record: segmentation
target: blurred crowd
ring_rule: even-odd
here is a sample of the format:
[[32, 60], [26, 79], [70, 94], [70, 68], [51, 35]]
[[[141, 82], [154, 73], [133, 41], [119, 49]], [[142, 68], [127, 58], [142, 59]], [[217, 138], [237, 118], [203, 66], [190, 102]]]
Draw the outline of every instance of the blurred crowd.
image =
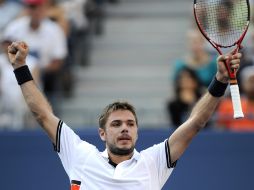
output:
[[[61, 98], [67, 98], [72, 97], [74, 85], [73, 65], [87, 66], [90, 63], [89, 56], [91, 49], [91, 37], [103, 35], [104, 31], [105, 3], [118, 3], [118, 0], [0, 0], [0, 40], [1, 44], [0, 53], [0, 129], [12, 129], [35, 128], [37, 125], [25, 104], [19, 87], [14, 76], [12, 67], [9, 63], [7, 56], [7, 47], [13, 41], [21, 40], [27, 42], [30, 48], [30, 53], [28, 57], [27, 62], [36, 83], [43, 91], [51, 103], [56, 112], [60, 112], [55, 104], [60, 102]], [[165, 105], [170, 125], [175, 129], [184, 122], [188, 117], [193, 106], [206, 91], [217, 70], [216, 65], [217, 52], [212, 47], [204, 38], [196, 26], [194, 22], [192, 26], [186, 33], [186, 44], [188, 50], [183, 57], [176, 59], [169, 74], [174, 93], [173, 97], [169, 98]], [[242, 106], [245, 117], [241, 119], [233, 119], [233, 111], [229, 89], [226, 93], [213, 117], [208, 124], [206, 128], [214, 128], [218, 130], [247, 131], [254, 131], [254, 30], [251, 24], [248, 32], [243, 42], [241, 67], [238, 72], [237, 77], [240, 89]]]
[[60, 102], [61, 98], [68, 98], [72, 96], [73, 88], [74, 83], [73, 66], [78, 64], [84, 66], [89, 65], [89, 55], [91, 47], [91, 35], [98, 36], [103, 34], [104, 3], [117, 3], [117, 0], [0, 0], [0, 40], [1, 44], [0, 53], [0, 128], [16, 129], [27, 128], [34, 128], [36, 124], [33, 119], [25, 104], [19, 87], [14, 76], [12, 67], [9, 63], [7, 56], [7, 47], [13, 41], [24, 41], [28, 44], [30, 49], [27, 63], [32, 73], [35, 82], [44, 93], [53, 106], [55, 112], [60, 112], [55, 104]]
[[[194, 23], [186, 34], [187, 47], [188, 51], [184, 57], [175, 60], [173, 68], [169, 75], [173, 77], [170, 78], [175, 90], [173, 98], [169, 98], [166, 104], [166, 108], [170, 124], [175, 128], [182, 124], [187, 118], [196, 102], [206, 91], [208, 86], [216, 73], [216, 59], [218, 55], [217, 51], [212, 46], [203, 36], [195, 23]], [[239, 49], [243, 56], [241, 60], [240, 68], [237, 74], [237, 78], [241, 97], [241, 102], [244, 115], [244, 118], [238, 119], [233, 119], [233, 109], [229, 87], [226, 92], [226, 93], [212, 118], [206, 127], [207, 129], [226, 130], [240, 132], [254, 132], [254, 45], [254, 30], [252, 21], [254, 16], [252, 16], [249, 29], [242, 44], [243, 48]], [[232, 6], [233, 1], [227, 0], [229, 1], [223, 1], [226, 6]], [[227, 17], [220, 17], [218, 23], [225, 23], [224, 20], [227, 20]], [[227, 52], [233, 51], [233, 48], [228, 48]], [[219, 27], [223, 27], [226, 25], [222, 25]]]

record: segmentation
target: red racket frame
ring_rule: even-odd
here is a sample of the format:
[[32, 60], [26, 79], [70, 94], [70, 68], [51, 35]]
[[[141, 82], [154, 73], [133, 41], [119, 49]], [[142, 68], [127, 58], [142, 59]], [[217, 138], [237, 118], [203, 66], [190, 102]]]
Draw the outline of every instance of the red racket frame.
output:
[[[236, 45], [237, 47], [231, 52], [234, 54], [235, 54], [240, 50], [238, 49], [242, 48], [241, 44], [246, 34], [249, 27], [250, 19], [250, 7], [249, 2], [250, 1], [246, 0], [248, 11], [248, 16], [246, 22], [245, 28], [242, 34], [238, 40], [234, 43], [232, 45], [226, 46], [221, 45], [215, 42], [209, 38], [204, 30], [201, 25], [199, 20], [198, 20], [196, 12], [197, 0], [194, 0], [193, 11], [194, 9], [194, 16], [198, 27], [200, 31], [203, 35], [209, 42], [218, 52], [221, 56], [223, 54], [221, 50], [221, 48], [228, 48], [232, 47]], [[230, 67], [230, 60], [225, 61], [225, 65], [229, 74], [230, 81], [230, 85], [238, 85], [236, 77], [236, 70], [232, 70]], [[239, 112], [234, 114], [234, 118], [239, 118], [243, 117], [243, 114], [241, 108], [241, 103], [240, 105], [240, 114]], [[234, 102], [232, 98], [233, 104], [234, 106]], [[234, 112], [236, 112], [235, 109]]]

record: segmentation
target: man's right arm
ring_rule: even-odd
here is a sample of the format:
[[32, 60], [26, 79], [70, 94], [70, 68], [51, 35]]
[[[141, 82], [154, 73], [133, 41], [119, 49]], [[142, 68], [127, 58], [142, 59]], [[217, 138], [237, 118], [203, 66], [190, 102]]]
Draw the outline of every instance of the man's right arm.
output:
[[46, 132], [54, 144], [56, 143], [56, 133], [59, 120], [54, 114], [52, 109], [50, 105], [47, 100], [37, 87], [34, 81], [33, 80], [25, 83], [21, 85], [21, 89], [25, 100], [29, 108], [35, 117], [35, 118], [42, 127]]
[[[52, 109], [49, 103], [42, 93], [40, 91], [33, 80], [29, 80], [21, 84], [20, 85], [24, 98], [29, 108], [34, 115], [36, 119], [48, 135], [53, 143], [56, 144], [56, 136], [57, 128], [59, 120], [54, 114]], [[26, 59], [29, 49], [28, 51], [28, 46], [23, 42], [13, 42], [8, 48], [8, 53], [9, 59], [15, 71], [20, 68], [22, 67], [24, 68], [26, 64]], [[26, 73], [20, 73], [18, 74], [22, 77], [26, 75]]]

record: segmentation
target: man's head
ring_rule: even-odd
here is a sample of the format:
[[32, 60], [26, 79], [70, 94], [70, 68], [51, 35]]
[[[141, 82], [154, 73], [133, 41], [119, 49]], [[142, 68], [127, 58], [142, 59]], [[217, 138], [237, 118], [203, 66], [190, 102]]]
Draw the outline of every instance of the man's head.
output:
[[205, 51], [205, 40], [201, 33], [196, 29], [191, 29], [187, 31], [186, 36], [188, 44], [188, 48], [189, 48], [191, 54], [194, 56], [201, 54]]
[[135, 146], [138, 135], [137, 136], [138, 122], [136, 114], [135, 109], [132, 105], [126, 102], [115, 102], [108, 105], [103, 111], [99, 119], [99, 134], [101, 138], [106, 144], [108, 151], [115, 155], [127, 155], [132, 154]]
[[26, 5], [28, 15], [31, 17], [31, 26], [33, 29], [37, 29], [40, 25], [41, 20], [45, 18], [46, 12], [45, 14], [46, 8], [46, 0], [23, 0], [25, 7]]

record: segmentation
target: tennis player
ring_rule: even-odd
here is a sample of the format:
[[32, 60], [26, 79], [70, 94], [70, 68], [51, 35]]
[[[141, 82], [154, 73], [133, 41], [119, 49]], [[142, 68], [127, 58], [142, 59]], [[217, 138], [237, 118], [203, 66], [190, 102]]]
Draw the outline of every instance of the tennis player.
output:
[[14, 42], [9, 46], [8, 51], [9, 59], [13, 67], [17, 81], [21, 88], [27, 104], [37, 120], [46, 132], [53, 143], [65, 170], [69, 177], [71, 190], [97, 190], [101, 189], [120, 190], [157, 190], [161, 189], [171, 174], [178, 160], [190, 143], [192, 139], [205, 125], [214, 111], [221, 97], [223, 96], [228, 84], [228, 73], [224, 65], [225, 59], [231, 58], [231, 69], [239, 69], [241, 54], [231, 55], [223, 55], [218, 57], [217, 62], [218, 69], [216, 75], [210, 85], [207, 92], [199, 101], [195, 106], [189, 118], [167, 139], [162, 142], [140, 152], [135, 151], [135, 144], [138, 138], [138, 120], [133, 106], [126, 102], [115, 102], [107, 106], [102, 113], [99, 122], [99, 136], [105, 143], [105, 151], [101, 152], [93, 145], [80, 139], [78, 135], [54, 114], [50, 105], [46, 99], [36, 86], [29, 70], [26, 64], [26, 58], [29, 50], [25, 42]]

